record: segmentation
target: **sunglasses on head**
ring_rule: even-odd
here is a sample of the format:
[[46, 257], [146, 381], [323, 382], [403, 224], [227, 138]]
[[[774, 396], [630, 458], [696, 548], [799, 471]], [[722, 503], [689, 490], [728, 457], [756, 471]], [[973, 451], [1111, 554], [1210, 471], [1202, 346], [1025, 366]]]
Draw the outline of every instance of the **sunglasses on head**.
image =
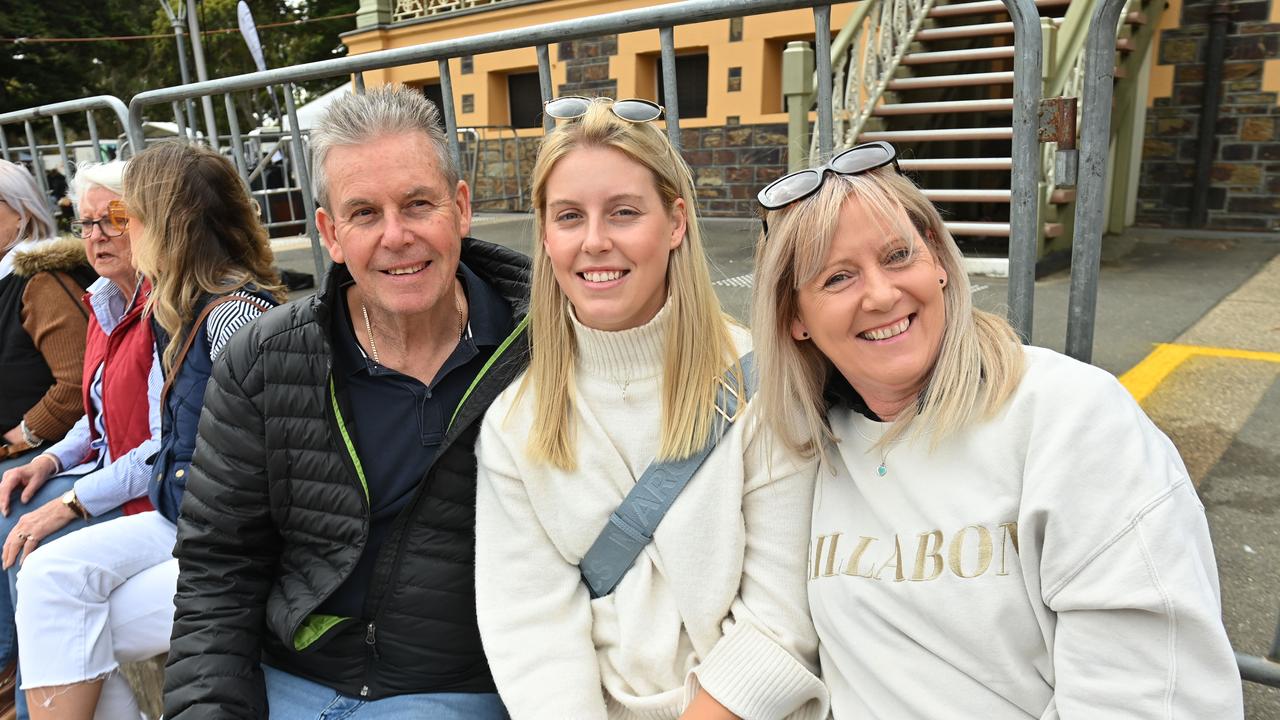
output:
[[567, 96], [553, 99], [544, 103], [544, 111], [547, 116], [562, 120], [576, 119], [585, 116], [594, 102], [608, 102], [614, 115], [623, 120], [634, 123], [648, 122], [661, 118], [664, 112], [663, 107], [651, 101], [637, 98], [615, 100], [603, 97], [593, 98], [578, 96]]
[[778, 210], [814, 194], [823, 184], [828, 172], [838, 175], [853, 176], [892, 164], [896, 171], [900, 172], [896, 157], [896, 150], [889, 142], [877, 141], [856, 146], [841, 152], [821, 166], [790, 173], [772, 182], [758, 193], [757, 200], [765, 210]]

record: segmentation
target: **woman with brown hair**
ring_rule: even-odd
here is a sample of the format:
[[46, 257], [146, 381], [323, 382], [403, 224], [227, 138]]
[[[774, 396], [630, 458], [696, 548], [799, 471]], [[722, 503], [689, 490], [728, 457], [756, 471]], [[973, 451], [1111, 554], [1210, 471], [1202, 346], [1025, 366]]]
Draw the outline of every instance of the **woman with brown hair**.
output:
[[227, 159], [203, 147], [164, 142], [139, 154], [130, 163], [124, 179], [124, 204], [112, 209], [127, 214], [134, 237], [134, 260], [153, 288], [149, 303], [165, 378], [161, 394], [162, 432], [148, 493], [158, 512], [130, 516], [94, 526], [48, 545], [28, 559], [19, 578], [18, 634], [29, 646], [19, 651], [32, 718], [132, 718], [139, 715], [131, 692], [117, 671], [118, 663], [147, 658], [168, 650], [177, 566], [171, 555], [176, 535], [175, 522], [195, 441], [204, 392], [215, 359], [236, 331], [283, 298], [267, 237], [244, 185]]

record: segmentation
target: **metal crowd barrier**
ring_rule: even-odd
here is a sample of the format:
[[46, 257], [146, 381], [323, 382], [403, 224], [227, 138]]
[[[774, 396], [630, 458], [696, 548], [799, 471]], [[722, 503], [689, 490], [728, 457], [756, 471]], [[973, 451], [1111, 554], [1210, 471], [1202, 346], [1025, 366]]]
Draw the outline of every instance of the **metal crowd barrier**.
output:
[[1082, 116], [1079, 146], [1079, 162], [1072, 256], [1066, 346], [1067, 354], [1084, 362], [1091, 362], [1096, 314], [1097, 288], [1106, 197], [1106, 174], [1109, 150], [1118, 21], [1126, 0], [1098, 0], [1094, 8], [1086, 42]]
[[12, 161], [11, 152], [5, 126], [23, 123], [26, 139], [26, 148], [31, 155], [33, 174], [42, 193], [47, 195], [49, 191], [42, 163], [40, 151], [44, 146], [37, 144], [33, 122], [46, 118], [51, 118], [63, 167], [70, 173], [72, 164], [68, 149], [83, 143], [67, 144], [62, 123], [62, 115], [84, 112], [90, 136], [88, 145], [93, 148], [96, 157], [101, 157], [101, 139], [94, 111], [107, 111], [114, 115], [126, 139], [121, 152], [138, 147], [142, 134], [139, 125], [136, 136], [129, 124], [128, 111], [123, 102], [114, 96], [101, 95], [56, 103], [0, 114], [0, 153], [6, 161]]

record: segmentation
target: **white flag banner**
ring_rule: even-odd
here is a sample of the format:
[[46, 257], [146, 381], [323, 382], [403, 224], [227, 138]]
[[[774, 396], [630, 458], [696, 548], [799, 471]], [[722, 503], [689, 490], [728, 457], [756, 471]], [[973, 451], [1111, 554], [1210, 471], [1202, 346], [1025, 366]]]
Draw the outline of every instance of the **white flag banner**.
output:
[[238, 25], [258, 70], [265, 71], [266, 65], [261, 43], [253, 16], [249, 7], [245, 0], [239, 0], [237, 7]]

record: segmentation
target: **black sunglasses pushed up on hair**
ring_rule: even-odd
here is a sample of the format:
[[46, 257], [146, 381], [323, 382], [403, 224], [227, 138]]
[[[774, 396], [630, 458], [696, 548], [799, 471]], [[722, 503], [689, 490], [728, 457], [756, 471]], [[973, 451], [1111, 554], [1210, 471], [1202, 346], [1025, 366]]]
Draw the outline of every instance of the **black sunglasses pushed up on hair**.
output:
[[648, 122], [661, 118], [664, 112], [663, 107], [651, 101], [637, 98], [615, 100], [605, 97], [591, 98], [580, 96], [565, 96], [544, 102], [544, 111], [547, 116], [562, 120], [576, 119], [585, 116], [594, 102], [608, 102], [614, 115], [623, 120], [634, 123]]
[[841, 152], [823, 165], [790, 173], [772, 182], [759, 192], [757, 198], [761, 206], [767, 210], [777, 210], [810, 196], [822, 186], [828, 172], [839, 175], [858, 175], [891, 164], [899, 172], [896, 149], [886, 141], [876, 141], [862, 144]]

